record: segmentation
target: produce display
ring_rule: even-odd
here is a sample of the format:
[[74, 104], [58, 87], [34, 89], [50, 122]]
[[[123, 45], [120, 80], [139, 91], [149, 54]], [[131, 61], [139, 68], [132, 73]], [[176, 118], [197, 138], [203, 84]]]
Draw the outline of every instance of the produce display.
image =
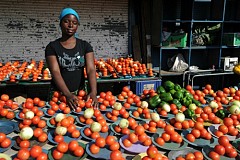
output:
[[[37, 97], [33, 98], [26, 98], [22, 104], [18, 104], [6, 94], [0, 95], [0, 159], [9, 159], [9, 152], [12, 159], [17, 160], [38, 159], [36, 160], [53, 159], [109, 159], [113, 160], [124, 159], [131, 159], [154, 160], [164, 160], [203, 159], [240, 159], [240, 90], [230, 87], [214, 91], [209, 83], [201, 90], [193, 90], [190, 85], [183, 87], [170, 81], [165, 81], [155, 90], [144, 90], [141, 95], [137, 95], [127, 86], [123, 87], [118, 95], [114, 95], [109, 91], [98, 94], [99, 110], [94, 110], [91, 105], [92, 99], [86, 101], [86, 92], [82, 90], [78, 93], [79, 102], [78, 107], [73, 112], [66, 103], [66, 98], [59, 92], [55, 92], [51, 101], [44, 101]], [[99, 68], [103, 64], [108, 66], [108, 71], [113, 70], [106, 64], [115, 64], [115, 62], [109, 60], [108, 63], [96, 63]]]

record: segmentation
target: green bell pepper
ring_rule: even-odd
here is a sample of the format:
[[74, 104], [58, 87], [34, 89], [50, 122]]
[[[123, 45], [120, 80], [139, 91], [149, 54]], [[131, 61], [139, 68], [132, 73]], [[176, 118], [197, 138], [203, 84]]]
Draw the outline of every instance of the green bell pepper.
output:
[[165, 93], [166, 92], [163, 86], [159, 86], [156, 91], [157, 91], [158, 94]]
[[164, 93], [160, 94], [161, 101], [162, 100], [168, 102], [173, 100], [173, 98], [171, 94], [172, 93], [166, 92], [168, 93]]
[[167, 102], [163, 101], [161, 101], [159, 105], [161, 107], [165, 104], [169, 104]]
[[181, 109], [182, 105], [179, 100], [175, 99], [174, 100], [173, 98], [172, 103], [176, 105], [178, 109]]
[[221, 109], [217, 111], [215, 115], [220, 118], [223, 119], [229, 115], [231, 113], [225, 109]]
[[179, 84], [175, 84], [174, 89], [177, 91], [181, 90], [181, 86]]
[[195, 114], [193, 110], [189, 109], [187, 109], [183, 112], [186, 118], [190, 118], [190, 119], [194, 118]]
[[184, 97], [182, 100], [184, 106], [188, 107], [192, 102], [192, 99], [189, 97]]
[[149, 102], [150, 106], [154, 108], [160, 104], [161, 100], [159, 96], [160, 95], [156, 95], [154, 96], [149, 99]]
[[196, 106], [200, 107], [202, 105], [201, 102], [200, 102], [197, 100], [193, 98], [192, 101]]
[[166, 91], [170, 91], [170, 90], [174, 89], [175, 84], [172, 82], [168, 80], [169, 81], [165, 81], [163, 84], [163, 88], [164, 87]]
[[173, 95], [173, 98], [180, 100], [183, 98], [183, 93], [179, 90], [180, 91], [176, 91]]

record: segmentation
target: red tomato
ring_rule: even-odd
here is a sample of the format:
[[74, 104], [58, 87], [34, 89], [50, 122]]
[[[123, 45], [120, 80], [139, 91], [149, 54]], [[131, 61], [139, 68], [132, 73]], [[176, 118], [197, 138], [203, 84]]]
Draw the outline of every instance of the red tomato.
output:
[[226, 116], [223, 120], [224, 125], [229, 126], [233, 125], [233, 121], [232, 118], [227, 117]]
[[214, 147], [214, 151], [220, 155], [224, 155], [225, 154], [225, 150], [224, 146], [220, 145], [217, 145]]
[[27, 140], [24, 140], [20, 142], [19, 146], [22, 148], [29, 148], [30, 144], [31, 143]]
[[118, 142], [115, 141], [114, 143], [109, 146], [109, 148], [111, 151], [118, 150], [119, 150], [120, 146]]
[[158, 149], [157, 148], [153, 146], [149, 146], [147, 150], [147, 155], [151, 158], [155, 158], [157, 153], [158, 153]]
[[65, 142], [59, 142], [57, 146], [57, 150], [63, 153], [67, 152], [68, 150], [68, 144]]
[[213, 160], [220, 160], [220, 155], [217, 153], [213, 151], [211, 151], [208, 156]]
[[93, 143], [90, 147], [90, 152], [93, 154], [95, 154], [99, 153], [100, 149], [97, 145]]
[[64, 140], [64, 137], [61, 135], [57, 135], [54, 137], [54, 141], [58, 143], [61, 142], [65, 141]]
[[234, 149], [232, 149], [227, 155], [231, 158], [235, 158], [237, 155], [238, 154], [236, 150]]
[[0, 133], [0, 143], [4, 140], [6, 139], [6, 135], [4, 133]]
[[109, 136], [111, 135], [107, 136], [105, 140], [107, 145], [110, 145], [114, 143], [115, 141], [115, 137], [113, 136]]
[[98, 147], [103, 148], [104, 147], [106, 143], [105, 138], [101, 137], [98, 137], [95, 141], [95, 143]]
[[54, 149], [52, 155], [54, 159], [61, 159], [63, 157], [63, 153], [59, 151], [56, 149]]
[[68, 149], [73, 152], [74, 151], [75, 151], [77, 146], [79, 146], [78, 142], [75, 140], [71, 140], [73, 141], [70, 141], [68, 145]]
[[228, 137], [224, 136], [220, 136], [222, 137], [219, 137], [218, 141], [220, 145], [225, 146], [229, 144], [229, 140]]
[[1, 143], [1, 147], [4, 148], [8, 148], [11, 144], [11, 140], [8, 138], [4, 139]]
[[78, 157], [80, 157], [84, 154], [84, 150], [81, 146], [77, 146], [74, 151], [73, 154]]
[[26, 149], [20, 149], [17, 154], [17, 158], [18, 158], [22, 160], [28, 160], [30, 156], [30, 154], [28, 150]]
[[43, 152], [35, 159], [38, 160], [47, 160], [48, 158], [47, 154]]
[[30, 153], [31, 157], [36, 158], [42, 153], [42, 148], [39, 146], [36, 145], [34, 146], [30, 149]]
[[110, 154], [110, 158], [113, 159], [121, 159], [122, 157], [122, 153], [118, 150], [114, 150], [116, 151], [112, 151]]

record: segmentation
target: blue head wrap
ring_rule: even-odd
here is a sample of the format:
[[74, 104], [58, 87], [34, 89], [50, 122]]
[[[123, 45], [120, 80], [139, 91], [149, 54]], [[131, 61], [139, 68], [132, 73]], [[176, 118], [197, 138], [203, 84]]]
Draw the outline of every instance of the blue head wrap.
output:
[[79, 24], [80, 22], [80, 18], [78, 14], [74, 9], [70, 8], [64, 8], [61, 12], [61, 13], [59, 17], [60, 21], [61, 21], [64, 16], [71, 14], [75, 16], [77, 19]]

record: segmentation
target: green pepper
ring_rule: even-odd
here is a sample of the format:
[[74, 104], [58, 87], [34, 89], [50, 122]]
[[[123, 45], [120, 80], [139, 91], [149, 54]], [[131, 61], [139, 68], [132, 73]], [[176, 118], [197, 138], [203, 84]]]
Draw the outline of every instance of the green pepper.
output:
[[163, 84], [163, 88], [164, 87], [166, 91], [170, 91], [170, 90], [174, 89], [175, 84], [172, 82], [168, 80], [169, 81], [165, 81]]
[[195, 114], [193, 110], [189, 109], [187, 109], [183, 112], [186, 118], [190, 118], [190, 119], [194, 118]]
[[180, 100], [183, 98], [183, 93], [179, 90], [180, 91], [176, 91], [173, 95], [173, 98]]
[[179, 84], [175, 84], [174, 89], [177, 91], [181, 90], [181, 86]]
[[160, 104], [161, 100], [159, 96], [160, 95], [156, 95], [154, 96], [149, 99], [149, 102], [150, 106], [154, 108]]
[[225, 109], [221, 109], [217, 111], [215, 115], [220, 118], [223, 119], [229, 115], [230, 114], [229, 111], [228, 111]]
[[159, 94], [164, 93], [166, 92], [163, 86], [159, 86], [157, 89], [157, 93]]
[[168, 102], [173, 100], [173, 98], [171, 94], [172, 93], [166, 92], [168, 93], [164, 93], [160, 94], [161, 101], [162, 100]]
[[172, 103], [176, 105], [178, 109], [181, 109], [182, 105], [179, 100], [175, 99], [174, 100], [173, 98]]
[[175, 95], [173, 94], [177, 91], [173, 89], [168, 92], [172, 94], [170, 95]]
[[196, 106], [200, 107], [202, 105], [201, 102], [200, 102], [197, 100], [193, 98], [192, 101]]
[[161, 107], [165, 104], [169, 104], [167, 102], [163, 101], [161, 101], [159, 105]]
[[184, 97], [189, 97], [187, 98], [193, 99], [193, 95], [187, 91], [186, 93], [185, 91]]
[[184, 97], [182, 100], [184, 106], [188, 107], [192, 102], [192, 99], [189, 97]]

